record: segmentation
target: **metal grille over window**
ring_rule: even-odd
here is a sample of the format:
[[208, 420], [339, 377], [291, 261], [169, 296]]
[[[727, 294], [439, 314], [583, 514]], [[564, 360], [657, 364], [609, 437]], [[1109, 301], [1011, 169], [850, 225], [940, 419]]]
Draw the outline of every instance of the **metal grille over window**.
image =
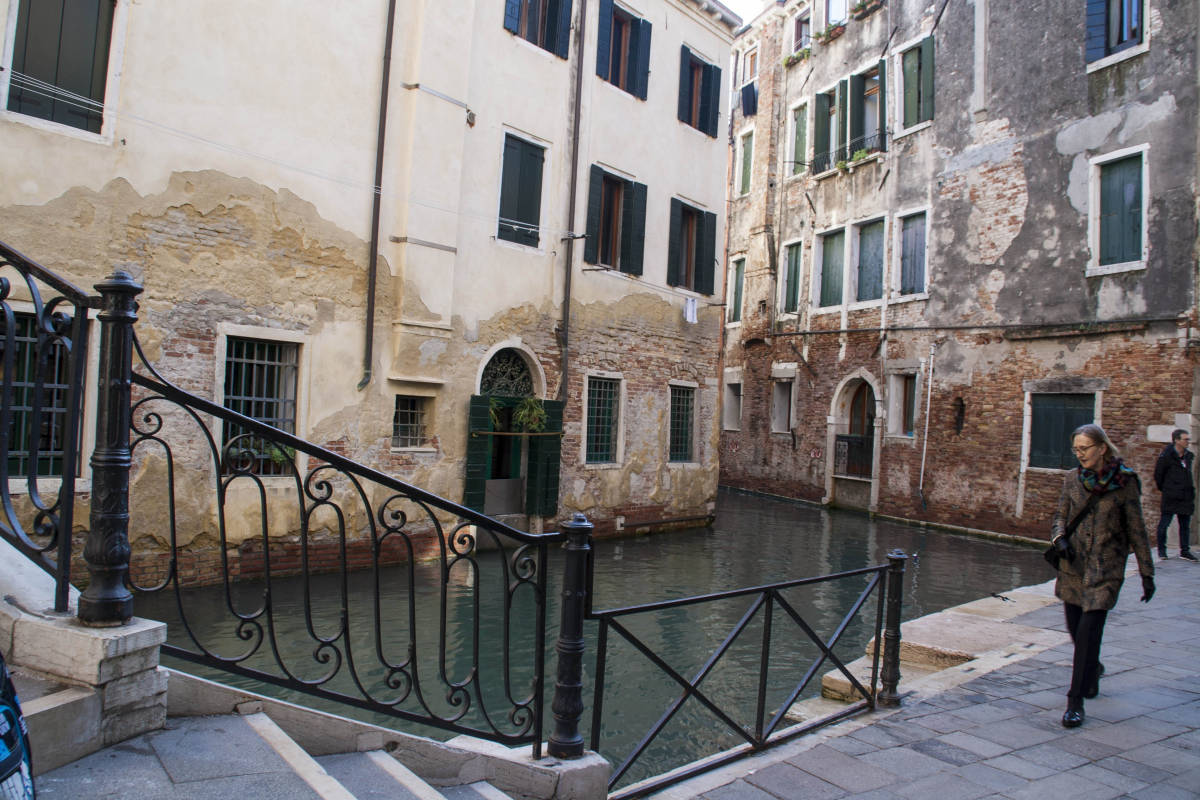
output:
[[693, 461], [693, 437], [694, 389], [690, 387], [671, 386], [669, 461]]
[[588, 383], [587, 428], [586, 437], [586, 462], [591, 463], [607, 463], [616, 461], [617, 426], [618, 420], [619, 379], [589, 378]]
[[[18, 312], [15, 316], [14, 336], [3, 338], [15, 345], [14, 370], [12, 381], [12, 423], [8, 456], [8, 473], [10, 477], [24, 477], [33, 474], [40, 476], [60, 476], [63, 468], [63, 438], [69, 377], [66, 351], [60, 343], [50, 344], [48, 353], [39, 353], [35, 316]], [[31, 465], [35, 450], [37, 463], [35, 467]], [[0, 318], [0, 331], [4, 322]]]
[[481, 380], [480, 394], [507, 397], [528, 397], [534, 394], [531, 373], [523, 357], [513, 349], [503, 349], [496, 353], [485, 367]]
[[[298, 350], [297, 344], [229, 337], [227, 344], [224, 395], [224, 407], [289, 433], [295, 433]], [[293, 454], [275, 445], [271, 445], [234, 424], [226, 424], [223, 439], [228, 451], [227, 468], [244, 469], [260, 475], [285, 475]]]
[[426, 441], [425, 430], [425, 398], [398, 395], [395, 399], [392, 444], [392, 448], [420, 447]]

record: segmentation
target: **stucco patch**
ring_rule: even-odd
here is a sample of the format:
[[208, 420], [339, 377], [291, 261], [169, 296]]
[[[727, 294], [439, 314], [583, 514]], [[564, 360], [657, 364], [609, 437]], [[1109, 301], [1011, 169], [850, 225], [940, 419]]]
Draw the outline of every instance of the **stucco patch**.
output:
[[967, 224], [967, 249], [980, 264], [995, 264], [1003, 256], [1023, 227], [1028, 203], [1028, 190], [1023, 161], [1023, 146], [1012, 134], [1007, 120], [992, 120], [974, 127], [975, 142], [948, 159], [943, 173], [940, 191], [943, 197], [969, 201], [970, 209]]

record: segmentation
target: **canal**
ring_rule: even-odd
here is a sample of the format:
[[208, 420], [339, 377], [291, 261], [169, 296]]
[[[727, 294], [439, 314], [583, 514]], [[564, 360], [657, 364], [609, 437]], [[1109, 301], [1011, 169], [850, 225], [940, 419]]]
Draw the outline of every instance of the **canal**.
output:
[[[1043, 582], [1053, 576], [1036, 549], [1004, 542], [722, 490], [713, 526], [650, 536], [602, 540], [595, 543], [594, 607], [599, 610], [845, 571], [885, 563], [888, 552], [898, 548], [910, 556], [904, 580], [903, 619], [911, 619], [1019, 586]], [[415, 630], [424, 674], [466, 675], [473, 667], [475, 615], [483, 638], [478, 653], [499, 649], [501, 643], [485, 638], [501, 628], [498, 604], [473, 605], [466, 579], [452, 582], [448, 598], [451, 618], [443, 637], [438, 624], [437, 568], [432, 564], [417, 569], [419, 614], [406, 624], [383, 625], [383, 642], [371, 642], [371, 580], [352, 580], [351, 629], [363, 631], [362, 651], [392, 651], [408, 640], [408, 628]], [[610, 636], [600, 752], [619, 763], [679, 694], [678, 686], [628, 644]], [[747, 599], [670, 610], [628, 620], [629, 627], [684, 676], [694, 674], [747, 610]], [[689, 699], [621, 783], [639, 780], [740, 743], [740, 738], [722, 728], [701, 704]], [[757, 618], [702, 683], [702, 689], [740, 722], [752, 724], [762, 640]], [[281, 654], [301, 665], [294, 674], [310, 681], [327, 669], [307, 632], [300, 579], [277, 579], [273, 598], [278, 642], [294, 651]], [[767, 709], [778, 708], [819, 651], [796, 626], [779, 623], [772, 627]], [[789, 590], [786, 598], [820, 636], [828, 638], [867, 584], [864, 577]], [[185, 591], [183, 601], [192, 630], [205, 645], [228, 655], [245, 649], [219, 586]], [[449, 738], [443, 731], [355, 709], [340, 707], [165, 656], [164, 665], [277, 697], [421, 735]], [[309, 588], [316, 631], [332, 629], [340, 613], [339, 592], [337, 576], [318, 576]], [[546, 676], [547, 707], [546, 736], [550, 733], [549, 699], [553, 691], [561, 551], [551, 553]], [[175, 597], [164, 594], [137, 596], [136, 614], [169, 622], [169, 643], [192, 646], [178, 622]], [[860, 656], [873, 633], [876, 604], [874, 597], [846, 630], [834, 653], [847, 663]], [[595, 663], [595, 623], [586, 624], [584, 739], [589, 731]], [[382, 606], [407, 616], [404, 571], [398, 568], [385, 585]], [[529, 663], [532, 629], [510, 631], [512, 665]], [[233, 594], [236, 609], [251, 608], [262, 588], [250, 583]], [[820, 694], [819, 675], [832, 667], [827, 663], [806, 689], [803, 698]], [[358, 667], [381, 687], [387, 682], [383, 670]], [[483, 675], [498, 696], [505, 690], [499, 676]], [[267, 668], [267, 652], [252, 657], [246, 664]], [[439, 640], [446, 642], [444, 661], [439, 658]]]

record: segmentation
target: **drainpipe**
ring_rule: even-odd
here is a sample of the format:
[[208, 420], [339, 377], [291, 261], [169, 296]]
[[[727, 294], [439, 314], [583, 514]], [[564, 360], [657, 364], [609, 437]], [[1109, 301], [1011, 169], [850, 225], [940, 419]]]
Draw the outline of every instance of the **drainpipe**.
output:
[[926, 461], [926, 457], [928, 442], [928, 433], [930, 413], [932, 383], [934, 371], [934, 355], [937, 347], [936, 343], [931, 343], [930, 348], [927, 388], [927, 399], [924, 428], [922, 454], [919, 481], [919, 493], [922, 510], [927, 510], [926, 499], [923, 492], [923, 483]]
[[364, 330], [363, 376], [356, 388], [361, 391], [370, 384], [372, 376], [373, 348], [373, 331], [375, 312], [375, 298], [377, 282], [379, 235], [381, 207], [381, 193], [390, 72], [396, 4], [396, 0], [389, 0], [387, 17], [379, 107], [377, 141], [373, 190], [373, 202], [369, 251], [367, 299]]
[[561, 348], [560, 385], [557, 398], [565, 403], [567, 399], [569, 355], [570, 310], [572, 285], [574, 241], [578, 236], [574, 231], [577, 195], [581, 122], [581, 101], [584, 67], [583, 48], [587, 10], [587, 0], [579, 0], [579, 21], [576, 30], [574, 51], [577, 61], [573, 99], [574, 117], [572, 127], [571, 152], [571, 165], [569, 183], [568, 216], [568, 226], [572, 229], [565, 238], [565, 276], [559, 339]]

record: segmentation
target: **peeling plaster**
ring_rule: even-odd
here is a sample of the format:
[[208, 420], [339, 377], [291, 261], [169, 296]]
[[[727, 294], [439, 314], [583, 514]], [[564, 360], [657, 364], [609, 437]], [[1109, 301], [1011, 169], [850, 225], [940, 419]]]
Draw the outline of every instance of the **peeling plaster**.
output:
[[1107, 279], [1102, 282], [1098, 297], [1098, 307], [1097, 314], [1099, 319], [1110, 318], [1133, 317], [1146, 313], [1148, 308], [1144, 293], [1144, 282], [1138, 281], [1128, 288], [1118, 279]]
[[447, 349], [447, 341], [440, 339], [431, 339], [419, 345], [420, 359], [419, 363], [423, 366], [437, 362]]

